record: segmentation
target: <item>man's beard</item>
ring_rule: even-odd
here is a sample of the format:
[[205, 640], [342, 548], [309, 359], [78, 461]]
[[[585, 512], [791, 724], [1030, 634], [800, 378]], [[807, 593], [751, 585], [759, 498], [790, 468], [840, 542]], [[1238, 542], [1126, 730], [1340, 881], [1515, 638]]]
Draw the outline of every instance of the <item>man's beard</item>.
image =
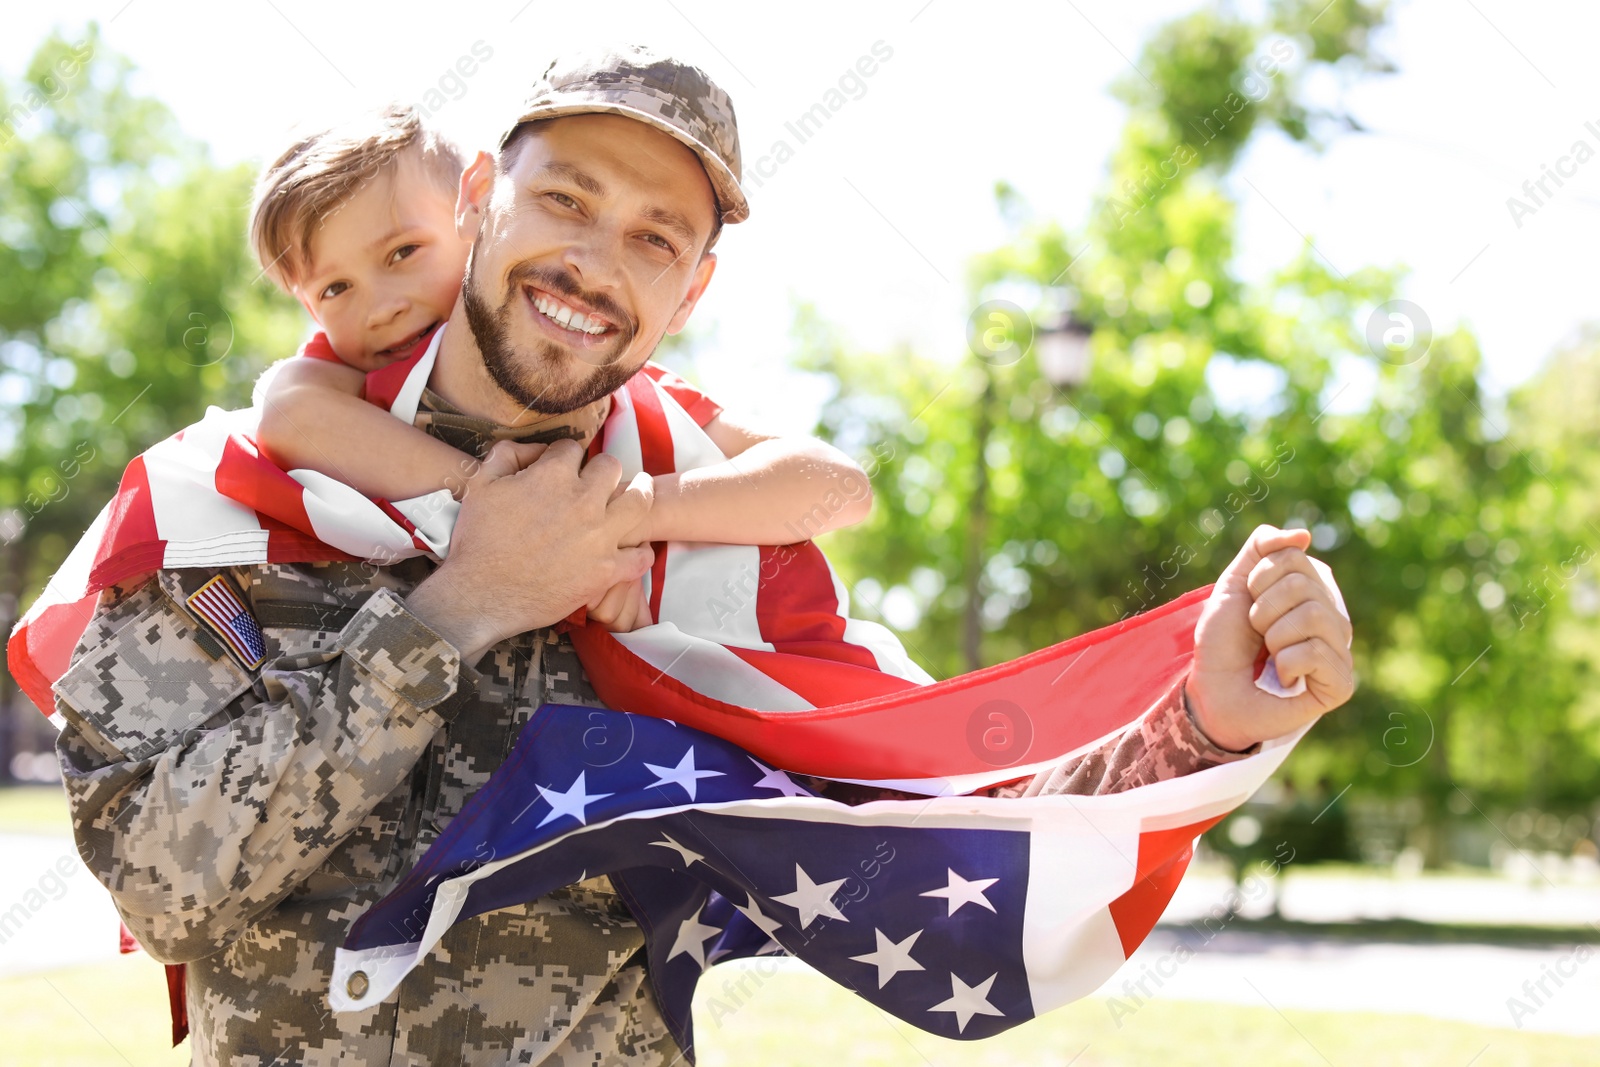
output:
[[[581, 409], [618, 390], [639, 368], [621, 361], [637, 331], [630, 317], [606, 295], [586, 293], [566, 271], [523, 263], [509, 273], [507, 293], [499, 307], [492, 308], [480, 290], [476, 279], [477, 247], [468, 262], [463, 291], [464, 312], [487, 371], [500, 389], [528, 411], [554, 416]], [[618, 330], [609, 351], [564, 348], [542, 338], [535, 338], [524, 352], [514, 348], [509, 338], [515, 301], [527, 301], [522, 287], [531, 285], [596, 310]], [[564, 381], [560, 369], [571, 359], [593, 366], [592, 373], [573, 381]]]

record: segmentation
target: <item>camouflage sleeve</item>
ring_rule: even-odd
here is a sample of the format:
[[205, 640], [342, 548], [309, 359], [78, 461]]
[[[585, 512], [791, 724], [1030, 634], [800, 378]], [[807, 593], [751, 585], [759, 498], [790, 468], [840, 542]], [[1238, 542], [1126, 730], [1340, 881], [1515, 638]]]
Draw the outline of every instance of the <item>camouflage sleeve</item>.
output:
[[1180, 681], [1134, 724], [1093, 751], [1074, 757], [1029, 778], [988, 791], [990, 795], [1015, 797], [1071, 793], [1082, 795], [1120, 792], [1243, 758], [1260, 749], [1258, 745], [1239, 753], [1220, 748], [1206, 737], [1194, 720]]
[[111, 893], [126, 924], [149, 952], [164, 963], [203, 958], [226, 946], [310, 875], [378, 802], [402, 784], [438, 728], [459, 710], [462, 696], [475, 688], [455, 649], [432, 632], [389, 590], [374, 592], [325, 650], [268, 660], [254, 677], [227, 655], [217, 656], [167, 588], [169, 571], [113, 603], [103, 601], [56, 689], [58, 708], [68, 722], [56, 743], [81, 856]]

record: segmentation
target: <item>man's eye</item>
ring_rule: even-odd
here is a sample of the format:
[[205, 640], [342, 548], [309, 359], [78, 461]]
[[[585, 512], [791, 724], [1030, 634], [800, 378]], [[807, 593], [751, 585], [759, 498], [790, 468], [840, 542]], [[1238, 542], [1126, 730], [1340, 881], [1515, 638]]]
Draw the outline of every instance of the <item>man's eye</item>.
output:
[[676, 249], [669, 241], [657, 234], [649, 233], [643, 235], [646, 241], [655, 244], [670, 254], [676, 255]]
[[395, 250], [391, 257], [390, 264], [393, 264], [407, 258], [421, 247], [417, 244], [408, 244]]
[[321, 293], [319, 299], [324, 300], [330, 299], [339, 295], [349, 287], [348, 283], [340, 281], [331, 284], [324, 289]]
[[576, 209], [579, 206], [575, 199], [565, 193], [552, 191], [547, 194], [548, 197], [565, 207]]

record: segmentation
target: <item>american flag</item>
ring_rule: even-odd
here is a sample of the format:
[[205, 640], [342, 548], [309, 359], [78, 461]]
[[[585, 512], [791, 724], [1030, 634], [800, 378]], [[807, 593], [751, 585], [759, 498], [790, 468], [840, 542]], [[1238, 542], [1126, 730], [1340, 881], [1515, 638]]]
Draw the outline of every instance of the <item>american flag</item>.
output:
[[197, 615], [211, 624], [213, 632], [220, 636], [246, 669], [254, 670], [264, 661], [266, 650], [263, 635], [253, 616], [227, 578], [217, 574], [187, 599], [188, 605]]
[[531, 716], [510, 755], [394, 891], [363, 914], [336, 955], [330, 997], [335, 1010], [362, 1010], [387, 998], [452, 924], [606, 872], [645, 931], [651, 981], [673, 1035], [692, 1058], [691, 1004], [697, 979], [715, 962], [769, 954], [791, 954], [895, 1016], [932, 1033], [965, 1040], [991, 1036], [1094, 990], [1115, 972], [1154, 924], [1181, 876], [1195, 835], [1263, 781], [1289, 749], [1282, 744], [1262, 756], [1120, 794], [1023, 798], [949, 797], [842, 804], [717, 736], [652, 717], [567, 705], [545, 705]]
[[[843, 849], [866, 860], [881, 839], [894, 851], [893, 877], [871, 891], [900, 910], [951, 907], [932, 890], [980, 895], [931, 926], [876, 925], [888, 943], [852, 941], [868, 920], [818, 917], [776, 937], [778, 943], [869, 997], [921, 989], [902, 1009], [911, 1021], [971, 1037], [1090, 991], [1142, 941], [1182, 876], [1194, 836], [1245, 799], [1276, 768], [1297, 737], [1281, 739], [1246, 760], [1110, 797], [997, 800], [963, 795], [1044, 769], [1127, 728], [1187, 670], [1204, 588], [1130, 620], [983, 670], [936, 683], [910, 658], [890, 630], [851, 615], [846, 587], [812, 542], [775, 546], [661, 543], [646, 586], [656, 624], [623, 635], [580, 624], [570, 634], [598, 696], [644, 736], [693, 727], [710, 735], [695, 803], [736, 805], [693, 813], [691, 821], [738, 829], [757, 811], [774, 821], [752, 835], [796, 867], [762, 873], [760, 886], [729, 880], [760, 867], [754, 854], [708, 882], [638, 860], [666, 855], [653, 841], [627, 841], [638, 817], [605, 822], [615, 864], [633, 856], [619, 882], [647, 913], [680, 930], [691, 916], [724, 932], [656, 960], [664, 973], [683, 970], [686, 958], [746, 951], [734, 917], [743, 901], [711, 892], [757, 893], [766, 917], [784, 921], [784, 898], [799, 900], [844, 876], [823, 860]], [[445, 557], [458, 506], [446, 490], [403, 502], [376, 501], [314, 470], [278, 470], [255, 444], [259, 412], [211, 409], [204, 419], [147, 450], [129, 465], [118, 492], [17, 626], [7, 647], [10, 672], [42, 711], [53, 708], [51, 686], [64, 670], [104, 588], [157, 568], [219, 568], [287, 562]], [[663, 368], [651, 364], [614, 395], [612, 412], [591, 448], [619, 458], [625, 476], [692, 470], [724, 459], [702, 427], [720, 408]], [[928, 801], [885, 801], [850, 809], [808, 795], [767, 799], [746, 778], [753, 758], [768, 768], [922, 794]], [[407, 358], [369, 376], [365, 397], [410, 423], [418, 410], [443, 331]], [[612, 779], [628, 770], [577, 767], [585, 776], [533, 775], [527, 799], [606, 793], [598, 813], [654, 790]], [[265, 644], [239, 597], [225, 583], [188, 608], [216, 625], [244, 662], [260, 662]], [[935, 931], [1002, 919], [1021, 923], [1024, 972], [961, 962], [979, 944]], [[874, 989], [858, 957], [919, 960], [948, 940], [940, 975], [907, 970]], [[1029, 727], [1022, 741], [997, 753], [982, 739], [995, 714]], [[168, 968], [176, 1037], [183, 1032], [182, 967]], [[918, 826], [935, 835], [905, 855], [897, 843]], [[673, 838], [699, 851], [687, 814], [664, 813], [687, 835]], [[612, 870], [598, 859], [562, 873], [566, 880]], [[521, 882], [516, 899], [527, 899], [564, 882]], [[681, 751], [651, 753], [651, 766], [677, 769]], [[572, 818], [540, 818], [545, 832], [571, 832]], [[1051, 885], [1051, 901], [1035, 902], [1027, 887]], [[935, 980], [947, 1010], [924, 1003]], [[924, 867], [922, 857], [946, 856], [943, 872]], [[1069, 923], [1058, 914], [1061, 900], [1078, 909]], [[679, 885], [668, 893], [647, 888], [664, 878]], [[813, 844], [825, 823], [833, 845]]]

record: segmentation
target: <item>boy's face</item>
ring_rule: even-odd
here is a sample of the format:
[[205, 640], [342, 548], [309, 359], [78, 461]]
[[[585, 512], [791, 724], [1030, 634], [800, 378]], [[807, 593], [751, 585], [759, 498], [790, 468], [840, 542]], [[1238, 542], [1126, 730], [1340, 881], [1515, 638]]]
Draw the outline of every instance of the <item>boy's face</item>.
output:
[[319, 222], [312, 236], [309, 262], [292, 291], [321, 326], [340, 359], [361, 370], [373, 370], [397, 359], [422, 335], [450, 316], [460, 290], [469, 244], [455, 232], [453, 199], [423, 173], [421, 164], [408, 152], [381, 176], [367, 182]]
[[639, 121], [617, 115], [595, 114], [559, 118], [525, 133], [505, 172], [493, 173], [485, 156], [463, 178], [463, 206], [482, 210], [481, 227], [475, 212], [462, 210], [464, 233], [477, 233], [464, 293], [465, 313], [489, 373], [504, 392], [530, 411], [555, 414], [576, 410], [616, 390], [646, 362], [665, 332], [681, 329], [713, 272], [716, 257], [702, 254], [717, 210], [710, 183], [695, 153], [675, 139]]

